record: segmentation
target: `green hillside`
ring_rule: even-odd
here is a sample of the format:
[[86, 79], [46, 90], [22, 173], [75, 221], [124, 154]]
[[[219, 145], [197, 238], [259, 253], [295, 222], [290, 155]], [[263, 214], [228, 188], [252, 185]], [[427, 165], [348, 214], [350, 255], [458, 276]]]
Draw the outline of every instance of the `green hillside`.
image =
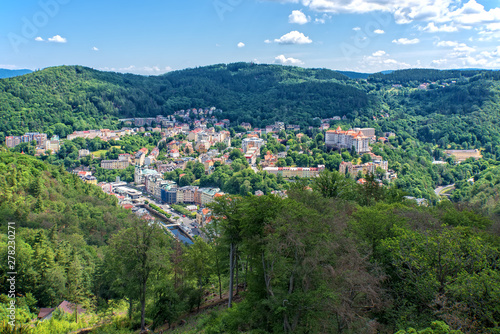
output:
[[174, 72], [161, 76], [151, 77], [98, 71], [79, 66], [68, 66], [49, 68], [20, 77], [0, 80], [0, 132], [6, 135], [14, 135], [29, 131], [47, 131], [64, 135], [69, 131], [100, 127], [112, 127], [118, 117], [151, 116], [166, 114], [185, 108], [205, 106], [216, 106], [227, 112], [226, 116], [235, 121], [251, 121], [256, 125], [268, 124], [276, 120], [285, 120], [304, 123], [314, 117], [327, 117], [350, 114], [355, 110], [368, 111], [374, 103], [375, 99], [343, 75], [329, 70], [239, 63], [227, 65], [223, 64]]
[[[296, 67], [237, 63], [228, 65], [222, 64], [171, 72], [164, 75], [150, 77], [99, 71], [79, 66], [66, 66], [49, 68], [19, 77], [0, 80], [0, 139], [5, 135], [18, 135], [28, 131], [42, 131], [63, 136], [75, 130], [107, 127], [116, 128], [118, 118], [166, 115], [180, 109], [215, 106], [223, 110], [221, 117], [237, 122], [248, 122], [257, 127], [279, 121], [306, 126], [320, 124], [318, 118], [346, 115], [351, 126], [372, 126], [381, 132], [394, 131], [404, 138], [410, 137], [445, 147], [451, 144], [478, 148], [497, 141], [500, 136], [499, 127], [497, 123], [500, 98], [499, 72], [474, 70], [470, 71], [453, 70], [445, 71], [422, 69], [396, 71], [386, 74], [375, 74], [357, 81], [337, 72], [325, 69], [307, 69]], [[418, 90], [420, 83], [429, 83], [428, 89]], [[380, 116], [389, 113], [389, 118]]]

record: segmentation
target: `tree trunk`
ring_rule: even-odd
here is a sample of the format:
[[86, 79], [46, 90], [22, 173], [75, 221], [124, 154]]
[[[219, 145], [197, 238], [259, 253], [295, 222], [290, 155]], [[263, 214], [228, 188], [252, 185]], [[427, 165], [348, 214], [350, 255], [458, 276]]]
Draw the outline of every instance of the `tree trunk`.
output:
[[140, 299], [141, 297], [141, 331], [144, 331], [145, 329], [145, 308], [146, 290], [146, 282], [145, 280], [142, 284], [142, 289]]
[[236, 290], [235, 295], [238, 295], [239, 289], [239, 256], [236, 251], [235, 258], [235, 264], [234, 266], [236, 270]]
[[247, 254], [247, 257], [245, 265], [245, 270], [244, 268], [245, 274], [244, 289], [245, 291], [247, 287], [247, 283], [248, 267], [249, 257]]
[[222, 299], [222, 290], [221, 275], [219, 263], [219, 258], [220, 257], [216, 256], [216, 262], [217, 272], [219, 288], [219, 298]]
[[230, 245], [230, 274], [229, 291], [228, 304], [228, 308], [231, 308], [232, 306], [233, 288], [234, 268], [234, 245], [232, 242]]

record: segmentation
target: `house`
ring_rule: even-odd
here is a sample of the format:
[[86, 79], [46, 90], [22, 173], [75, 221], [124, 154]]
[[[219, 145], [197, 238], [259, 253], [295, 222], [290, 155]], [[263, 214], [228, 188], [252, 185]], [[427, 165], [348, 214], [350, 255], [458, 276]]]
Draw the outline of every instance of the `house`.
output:
[[171, 149], [169, 153], [172, 158], [178, 158], [180, 155], [179, 150], [177, 149]]
[[63, 312], [68, 314], [72, 314], [76, 309], [78, 314], [81, 314], [86, 312], [86, 310], [84, 309], [79, 305], [71, 303], [65, 300], [55, 308], [41, 308], [37, 317], [39, 321], [40, 320], [47, 320], [51, 318], [55, 310], [58, 309]]
[[339, 127], [335, 130], [330, 130], [326, 131], [325, 143], [328, 148], [332, 148], [341, 149], [343, 148], [350, 149], [354, 147], [356, 153], [360, 154], [365, 153], [370, 151], [369, 145], [371, 138], [365, 135], [364, 133], [371, 134], [371, 130], [365, 129], [360, 129], [344, 131]]

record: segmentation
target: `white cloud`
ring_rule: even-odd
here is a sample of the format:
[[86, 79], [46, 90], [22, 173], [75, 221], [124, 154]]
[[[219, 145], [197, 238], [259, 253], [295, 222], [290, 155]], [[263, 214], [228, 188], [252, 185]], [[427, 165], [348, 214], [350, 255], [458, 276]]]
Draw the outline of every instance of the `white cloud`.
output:
[[327, 20], [331, 19], [331, 15], [325, 14], [324, 14], [320, 17], [316, 17], [314, 21], [314, 23], [319, 24], [325, 24]]
[[[483, 5], [474, 0], [365, 0], [266, 0], [275, 2], [288, 3], [300, 3], [310, 10], [322, 13], [340, 14], [344, 13], [357, 14], [364, 14], [374, 12], [385, 14], [392, 15], [397, 24], [405, 24], [413, 22], [430, 22], [434, 23], [434, 27], [429, 27], [428, 30], [437, 29], [441, 31], [465, 29], [482, 25], [494, 23], [500, 23], [500, 7], [496, 7], [486, 10]], [[448, 26], [437, 26], [435, 25], [448, 23]]]
[[439, 67], [447, 63], [449, 61], [446, 59], [436, 59], [438, 60], [433, 60], [431, 63], [432, 66], [435, 66]]
[[285, 65], [300, 65], [304, 63], [300, 60], [295, 58], [290, 57], [288, 58], [283, 55], [278, 55], [280, 56], [275, 57], [275, 63], [277, 63]]
[[238, 48], [242, 48], [246, 46], [245, 45], [243, 42], [239, 42], [237, 45]]
[[458, 46], [459, 43], [455, 41], [440, 41], [434, 44], [437, 46], [440, 47], [454, 47]]
[[47, 40], [48, 42], [63, 43], [67, 43], [67, 39], [63, 37], [60, 36], [60, 35], [56, 35], [51, 38], [48, 38]]
[[41, 37], [36, 37], [34, 40], [38, 42], [41, 42], [45, 40]]
[[49, 43], [50, 42], [61, 43], [66, 43], [67, 41], [67, 39], [60, 36], [60, 35], [56, 35], [51, 38], [48, 38]]
[[424, 27], [419, 27], [419, 30], [424, 31], [431, 33], [440, 32], [454, 32], [458, 31], [458, 27], [457, 27], [453, 25], [448, 25], [444, 24], [440, 26], [436, 26], [434, 22], [430, 22]]
[[393, 43], [401, 45], [405, 45], [416, 44], [420, 42], [421, 41], [417, 38], [413, 39], [403, 38], [398, 38], [400, 39], [395, 39], [391, 42]]
[[375, 57], [380, 57], [386, 55], [386, 52], [382, 50], [380, 50], [375, 52], [371, 55]]
[[355, 27], [351, 29], [355, 31], [359, 31], [362, 29], [359, 27]]
[[296, 31], [292, 31], [282, 36], [278, 39], [275, 39], [274, 42], [281, 44], [308, 44], [312, 43], [312, 40], [308, 37], [303, 34], [303, 33]]
[[377, 34], [384, 34], [385, 32], [386, 31], [379, 29], [374, 30], [374, 33]]
[[98, 48], [94, 46], [94, 48], [93, 46], [91, 50], [94, 51], [99, 51], [99, 49]]
[[267, 39], [264, 41], [264, 43], [269, 44], [273, 43], [272, 42], [271, 40]]
[[307, 23], [310, 21], [310, 17], [306, 16], [302, 11], [298, 10], [294, 10], [293, 9], [292, 14], [289, 15], [289, 23], [302, 25]]
[[170, 66], [163, 67], [157, 66], [159, 65], [137, 67], [133, 65], [129, 65], [131, 66], [118, 68], [110, 67], [105, 67], [99, 68], [100, 70], [107, 71], [111, 71], [125, 73], [129, 73], [143, 75], [160, 75], [173, 70]]
[[399, 69], [410, 68], [411, 66], [405, 62], [401, 62], [395, 59], [387, 57], [390, 56], [384, 51], [380, 50], [369, 56], [364, 56], [362, 62], [362, 66], [370, 68], [375, 71], [379, 71], [387, 69]]

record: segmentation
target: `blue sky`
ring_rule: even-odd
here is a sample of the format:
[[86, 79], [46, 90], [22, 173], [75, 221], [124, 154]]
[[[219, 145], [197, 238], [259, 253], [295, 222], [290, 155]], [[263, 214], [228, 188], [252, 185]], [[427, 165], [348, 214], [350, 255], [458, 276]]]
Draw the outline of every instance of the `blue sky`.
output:
[[108, 0], [25, 0], [3, 2], [0, 24], [0, 68], [44, 68], [50, 66], [78, 64], [104, 70], [154, 75], [173, 70], [219, 63], [249, 61], [366, 72], [415, 67], [438, 68], [500, 68], [500, 1], [467, 0], [463, 1], [444, 0], [162, 0], [127, 1]]

